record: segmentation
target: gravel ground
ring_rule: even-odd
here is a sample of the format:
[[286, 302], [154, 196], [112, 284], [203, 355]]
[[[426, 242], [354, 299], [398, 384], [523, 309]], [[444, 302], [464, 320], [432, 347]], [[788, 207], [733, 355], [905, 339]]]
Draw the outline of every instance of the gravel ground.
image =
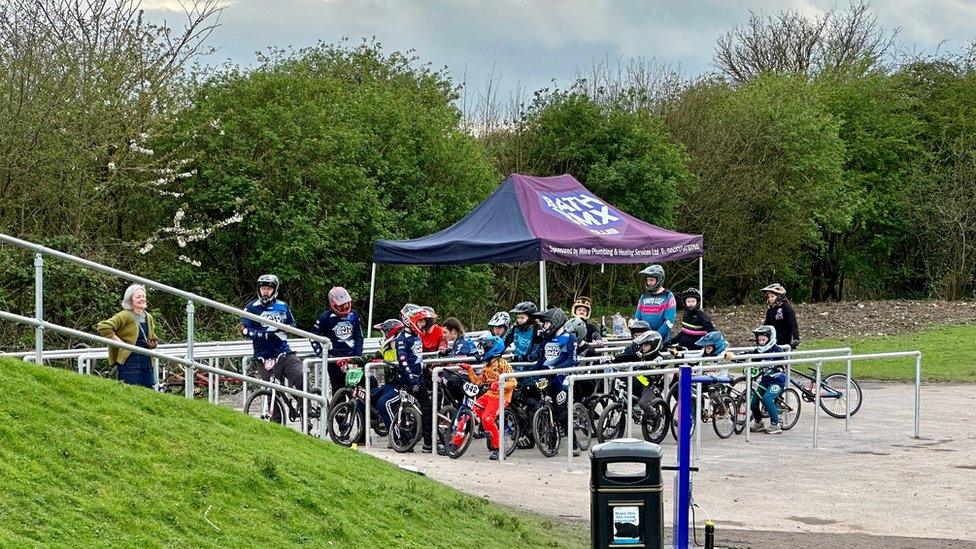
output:
[[[976, 400], [972, 384], [927, 384], [922, 391], [922, 439], [912, 439], [914, 386], [903, 384], [864, 383], [864, 407], [853, 419], [853, 432], [844, 431], [844, 422], [820, 415], [820, 449], [812, 449], [812, 406], [806, 403], [796, 428], [780, 436], [754, 435], [749, 443], [741, 435], [721, 441], [707, 425], [702, 432], [701, 471], [695, 475], [696, 500], [717, 523], [719, 546], [817, 548], [852, 546], [868, 548], [976, 547], [976, 524], [971, 520], [976, 502]], [[488, 461], [483, 441], [475, 441], [469, 453], [457, 460], [421, 454], [396, 454], [386, 448], [382, 440], [368, 452], [394, 463], [421, 468], [431, 478], [496, 502], [572, 522], [589, 521], [589, 465], [585, 455], [568, 471], [565, 452], [549, 460], [534, 450], [517, 451], [504, 465]], [[670, 473], [665, 473], [665, 525], [670, 525]], [[669, 438], [663, 443], [665, 464], [675, 461], [675, 446]]]
[[[806, 340], [839, 338], [857, 336], [892, 335], [919, 331], [938, 324], [956, 324], [976, 322], [976, 303], [966, 302], [888, 300], [884, 301], [856, 301], [833, 303], [806, 303], [794, 304], [802, 338]], [[759, 304], [707, 309], [716, 327], [736, 344], [745, 343], [751, 340], [751, 330], [764, 320], [766, 306]]]

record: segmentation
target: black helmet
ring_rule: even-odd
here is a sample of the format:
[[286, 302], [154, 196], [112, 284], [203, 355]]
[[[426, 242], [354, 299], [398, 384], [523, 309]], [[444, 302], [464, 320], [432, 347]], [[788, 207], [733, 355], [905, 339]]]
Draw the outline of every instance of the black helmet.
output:
[[[689, 287], [679, 295], [681, 306], [690, 311], [694, 311], [699, 309], [701, 305], [702, 299], [702, 294], [698, 289], [693, 287]], [[685, 300], [689, 297], [693, 297], [696, 298], [696, 306], [692, 309], [688, 309], [685, 304]]]
[[541, 334], [544, 339], [548, 339], [555, 335], [564, 325], [567, 321], [567, 317], [564, 311], [559, 308], [551, 308], [544, 312], [538, 312], [533, 316], [544, 323], [548, 322], [551, 325], [546, 329]]
[[520, 314], [535, 315], [538, 311], [537, 306], [532, 302], [528, 301], [524, 301], [517, 304], [510, 312], [514, 315]]
[[632, 338], [636, 339], [638, 335], [652, 329], [649, 323], [643, 320], [636, 320], [631, 323], [629, 328]]
[[[765, 352], [772, 348], [776, 343], [776, 330], [774, 326], [766, 325], [762, 325], [753, 330], [754, 337], [757, 348], [760, 352]], [[767, 342], [764, 344], [759, 344], [758, 338], [761, 334], [767, 336]]]
[[[265, 307], [274, 302], [277, 297], [279, 292], [280, 282], [278, 277], [272, 274], [267, 274], [259, 276], [257, 284], [257, 288], [258, 298]], [[270, 286], [273, 290], [272, 294], [267, 298], [262, 296], [259, 289], [264, 286]]]
[[[662, 345], [663, 339], [659, 332], [652, 330], [648, 330], [635, 337], [633, 341], [636, 347], [637, 352], [642, 355], [649, 354], [659, 351]], [[642, 351], [642, 346], [647, 344], [651, 345], [652, 349], [646, 353]]]

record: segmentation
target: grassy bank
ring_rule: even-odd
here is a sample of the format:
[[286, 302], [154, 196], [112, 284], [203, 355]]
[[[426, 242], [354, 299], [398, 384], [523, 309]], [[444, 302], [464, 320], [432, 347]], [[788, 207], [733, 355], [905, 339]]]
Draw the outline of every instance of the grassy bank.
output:
[[[976, 339], [976, 324], [938, 326], [928, 330], [907, 334], [861, 338], [821, 340], [803, 343], [803, 349], [818, 349], [834, 347], [851, 347], [856, 354], [869, 353], [918, 350], [923, 353], [922, 372], [924, 381], [976, 382], [976, 356], [973, 352], [973, 343]], [[899, 381], [914, 380], [914, 359], [899, 359], [853, 362], [853, 378]], [[829, 371], [840, 371], [845, 367], [843, 361], [829, 364]]]
[[507, 532], [504, 547], [585, 547], [585, 533], [488, 503], [366, 455], [317, 440], [285, 428], [257, 422], [234, 411], [65, 371], [0, 359], [0, 495], [0, 545], [236, 547], [254, 546], [425, 547], [498, 546], [499, 531]]

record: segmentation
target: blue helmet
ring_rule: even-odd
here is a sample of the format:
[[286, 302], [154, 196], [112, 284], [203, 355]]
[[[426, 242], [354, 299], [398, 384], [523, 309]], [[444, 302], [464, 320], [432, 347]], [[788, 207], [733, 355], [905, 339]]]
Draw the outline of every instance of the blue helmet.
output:
[[709, 356], [719, 356], [725, 351], [728, 346], [723, 334], [718, 331], [712, 331], [703, 336], [696, 341], [695, 345], [703, 349], [707, 346], [713, 346], [715, 351]]
[[506, 346], [502, 338], [492, 335], [482, 337], [478, 341], [478, 345], [481, 350], [481, 355], [479, 359], [482, 362], [486, 362], [493, 358], [503, 356]]

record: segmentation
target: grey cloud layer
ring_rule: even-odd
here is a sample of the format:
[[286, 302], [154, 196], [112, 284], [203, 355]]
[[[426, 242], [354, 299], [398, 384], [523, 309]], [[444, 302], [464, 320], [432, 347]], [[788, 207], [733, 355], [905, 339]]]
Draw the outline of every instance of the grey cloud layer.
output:
[[[712, 51], [717, 38], [730, 27], [747, 19], [749, 10], [768, 10], [790, 5], [804, 12], [815, 13], [843, 2], [812, 0], [777, 1], [773, 0], [715, 0], [638, 2], [633, 0], [603, 1], [566, 0], [561, 2], [536, 0], [463, 1], [303, 0], [231, 0], [211, 41], [219, 50], [213, 61], [229, 59], [246, 65], [254, 60], [254, 52], [269, 45], [302, 47], [321, 41], [334, 42], [345, 36], [354, 41], [374, 35], [387, 49], [414, 49], [421, 58], [437, 67], [446, 66], [458, 80], [466, 71], [468, 82], [478, 86], [493, 69], [503, 91], [513, 89], [518, 82], [530, 91], [548, 85], [553, 77], [562, 86], [572, 81], [577, 69], [607, 58], [652, 57], [663, 63], [677, 63], [693, 75], [709, 70]], [[958, 49], [967, 44], [976, 25], [976, 3], [959, 0], [896, 0], [875, 3], [874, 10], [883, 25], [902, 28], [901, 39], [916, 49], [930, 51], [947, 38], [949, 49]], [[150, 17], [174, 14], [147, 2]]]

